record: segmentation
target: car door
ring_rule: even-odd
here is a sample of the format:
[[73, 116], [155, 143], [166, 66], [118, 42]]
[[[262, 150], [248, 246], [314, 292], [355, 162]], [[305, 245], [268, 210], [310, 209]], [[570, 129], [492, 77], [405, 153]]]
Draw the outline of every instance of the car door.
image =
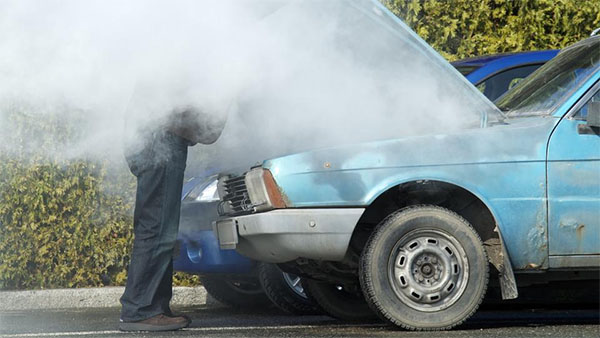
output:
[[557, 268], [578, 267], [600, 267], [600, 136], [597, 129], [592, 129], [586, 126], [587, 113], [591, 102], [600, 102], [600, 83], [597, 82], [559, 123], [550, 137], [548, 147], [547, 176], [549, 251], [549, 266]]

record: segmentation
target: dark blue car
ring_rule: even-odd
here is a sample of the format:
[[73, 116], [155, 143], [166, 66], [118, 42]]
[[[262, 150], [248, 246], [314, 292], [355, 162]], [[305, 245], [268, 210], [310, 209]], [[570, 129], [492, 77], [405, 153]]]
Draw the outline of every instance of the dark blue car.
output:
[[559, 50], [546, 50], [542, 51], [535, 51], [515, 53], [496, 54], [464, 59], [458, 61], [452, 62], [452, 65], [472, 83], [490, 100], [494, 101], [511, 88], [522, 79], [526, 77], [556, 55]]
[[[186, 182], [183, 188], [178, 254], [174, 262], [175, 270], [200, 275], [207, 292], [223, 303], [236, 307], [270, 303], [269, 299], [277, 306], [288, 312], [298, 314], [315, 312], [315, 309], [305, 295], [299, 278], [295, 275], [281, 272], [276, 265], [258, 263], [243, 256], [232, 250], [220, 250], [218, 241], [213, 232], [212, 224], [217, 218], [218, 195], [217, 190], [217, 176], [212, 173], [205, 173]], [[452, 65], [493, 102], [518, 82], [533, 72], [557, 54], [558, 50], [499, 54], [470, 58], [453, 62]]]

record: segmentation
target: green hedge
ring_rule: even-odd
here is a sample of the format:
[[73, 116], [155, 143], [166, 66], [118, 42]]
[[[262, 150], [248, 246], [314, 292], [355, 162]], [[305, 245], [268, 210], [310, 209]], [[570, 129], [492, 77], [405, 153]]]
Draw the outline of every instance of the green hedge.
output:
[[[53, 156], [79, 135], [73, 127], [78, 124], [75, 116], [44, 114], [43, 120], [27, 113], [28, 109], [5, 108], [0, 115], [0, 161], [0, 289], [24, 289], [120, 285], [124, 284], [132, 239], [132, 209], [135, 184], [133, 177], [124, 168], [116, 171], [101, 160], [69, 159]], [[446, 1], [386, 0], [386, 5], [399, 16], [432, 46], [450, 60], [476, 55], [512, 51], [559, 48], [586, 37], [592, 30], [600, 25], [600, 1], [554, 0], [511, 1], [507, 0], [458, 0]], [[188, 285], [197, 283], [197, 279], [178, 273], [175, 277], [175, 285]]]
[[[132, 228], [132, 219], [135, 189], [135, 180], [124, 165], [120, 167], [98, 159], [74, 159], [64, 158], [64, 150], [79, 137], [75, 127], [79, 125], [78, 114], [28, 114], [32, 108], [22, 109], [9, 108], [1, 114], [4, 118], [0, 123], [1, 140], [0, 155], [0, 289], [28, 289], [124, 285], [133, 237]], [[198, 277], [177, 273], [174, 279], [176, 285], [198, 285]]]
[[493, 53], [561, 48], [589, 36], [593, 29], [600, 27], [600, 1], [593, 0], [439, 0], [385, 0], [384, 3], [439, 52], [451, 61], [466, 57]]
[[126, 275], [126, 267], [131, 239], [131, 191], [133, 182], [126, 182], [125, 191], [106, 180], [106, 164], [97, 160], [65, 159], [58, 155], [61, 147], [77, 136], [73, 129], [68, 129], [77, 122], [67, 122], [66, 116], [60, 117], [45, 114], [43, 118], [19, 110], [6, 113], [6, 119], [2, 121], [3, 145], [0, 156], [0, 289], [18, 289], [99, 286], [109, 284], [122, 284]]

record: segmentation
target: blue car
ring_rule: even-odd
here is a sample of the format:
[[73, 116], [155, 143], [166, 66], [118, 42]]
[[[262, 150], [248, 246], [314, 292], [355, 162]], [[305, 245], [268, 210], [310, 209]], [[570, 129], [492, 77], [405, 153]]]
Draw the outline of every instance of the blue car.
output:
[[533, 51], [514, 53], [497, 54], [464, 59], [452, 63], [452, 65], [472, 83], [491, 101], [494, 101], [515, 85], [520, 81], [532, 73], [557, 54], [559, 50], [544, 50], [542, 51]]
[[[279, 264], [302, 275], [305, 288], [322, 307], [334, 315], [346, 316], [350, 307], [355, 312], [371, 309], [390, 324], [413, 330], [445, 330], [458, 325], [475, 313], [485, 294], [490, 280], [499, 283], [503, 299], [517, 299], [521, 283], [545, 283], [558, 280], [587, 279], [597, 282], [600, 269], [600, 36], [593, 36], [568, 47], [496, 101], [497, 109], [481, 100], [479, 123], [466, 126], [461, 130], [359, 143], [298, 153], [267, 160], [240, 176], [226, 175], [219, 179], [220, 209], [223, 215], [216, 226], [221, 247], [235, 250], [255, 259]], [[420, 38], [406, 34], [408, 40], [417, 44]], [[456, 87], [461, 85], [458, 78], [447, 77]], [[346, 302], [336, 290], [348, 293]]]
[[[187, 181], [183, 188], [178, 254], [174, 262], [174, 270], [201, 275], [204, 284], [211, 295], [225, 304], [233, 306], [240, 306], [266, 303], [266, 298], [259, 282], [256, 262], [231, 250], [220, 250], [217, 240], [212, 230], [212, 222], [218, 218], [217, 213], [218, 196], [217, 191], [217, 176], [204, 173]], [[507, 54], [498, 54], [471, 58], [453, 62], [452, 65], [483, 92], [491, 100], [495, 99], [556, 55], [559, 51], [550, 50]], [[284, 274], [285, 281], [290, 285], [298, 296], [302, 297], [303, 290], [297, 277], [291, 274]], [[283, 305], [288, 312], [299, 313], [291, 308]], [[268, 271], [269, 276], [277, 273], [274, 271]]]
[[[296, 274], [280, 272], [275, 265], [258, 263], [232, 250], [220, 250], [213, 229], [212, 223], [217, 220], [217, 207], [219, 198], [217, 190], [217, 177], [213, 171], [200, 174], [186, 183], [183, 188], [178, 254], [173, 264], [176, 270], [200, 275], [204, 286], [211, 295], [223, 303], [234, 306], [240, 306], [267, 303], [269, 298], [280, 308], [293, 313], [311, 313], [315, 311], [306, 298], [302, 285]], [[482, 93], [492, 100], [498, 97], [515, 84], [556, 55], [557, 51], [538, 51], [520, 53], [491, 55], [457, 61], [451, 64], [470, 81], [478, 87]], [[267, 296], [263, 290], [267, 290]]]

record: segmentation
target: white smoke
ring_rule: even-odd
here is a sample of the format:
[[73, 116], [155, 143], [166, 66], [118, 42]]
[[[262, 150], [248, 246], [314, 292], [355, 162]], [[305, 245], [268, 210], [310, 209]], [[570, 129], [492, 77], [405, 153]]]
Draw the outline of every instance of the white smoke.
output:
[[452, 130], [477, 121], [482, 110], [493, 111], [492, 105], [409, 31], [390, 17], [377, 2], [368, 1], [298, 1], [256, 0], [252, 1], [134, 0], [128, 1], [98, 0], [0, 0], [0, 107], [21, 103], [46, 108], [37, 112], [41, 120], [52, 107], [71, 107], [76, 109], [84, 136], [61, 153], [66, 157], [95, 156], [121, 158], [126, 120], [153, 123], [178, 106], [194, 105], [228, 120], [221, 139], [213, 146], [196, 146], [189, 159], [195, 169], [220, 163], [221, 167], [242, 165], [284, 153], [342, 143], [402, 136], [424, 132]]

